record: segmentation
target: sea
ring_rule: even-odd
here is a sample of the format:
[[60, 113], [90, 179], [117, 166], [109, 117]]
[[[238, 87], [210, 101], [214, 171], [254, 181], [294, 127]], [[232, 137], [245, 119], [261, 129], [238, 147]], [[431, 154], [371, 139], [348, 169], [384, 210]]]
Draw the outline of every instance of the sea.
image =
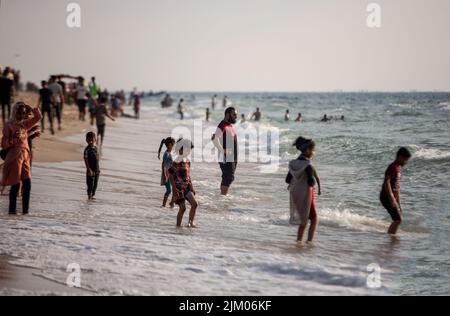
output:
[[[247, 121], [235, 124], [246, 151], [237, 167], [236, 179], [227, 198], [220, 195], [221, 172], [217, 163], [206, 158], [211, 135], [223, 118], [222, 93], [218, 93], [218, 102], [209, 122], [204, 121], [206, 108], [211, 107], [212, 93], [172, 93], [174, 107], [162, 109], [159, 98], [143, 98], [141, 119], [123, 118], [113, 127], [107, 126], [101, 161], [102, 171], [97, 199], [92, 202], [87, 201], [84, 166], [80, 150], [80, 161], [57, 163], [34, 163], [31, 216], [7, 216], [7, 196], [2, 196], [0, 202], [0, 254], [11, 256], [13, 264], [38, 269], [36, 274], [48, 280], [64, 284], [74, 272], [79, 272], [81, 287], [89, 293], [99, 295], [275, 295], [450, 295], [450, 93], [344, 93], [227, 93], [230, 102]], [[314, 245], [299, 245], [296, 241], [297, 226], [289, 223], [289, 195], [285, 181], [288, 163], [299, 155], [292, 144], [298, 136], [310, 137], [318, 144], [313, 162], [321, 179], [322, 193], [316, 200], [320, 223]], [[192, 159], [192, 177], [198, 200], [197, 229], [175, 228], [177, 209], [161, 208], [164, 189], [160, 186], [161, 166], [157, 152], [162, 139], [169, 136], [191, 138], [196, 146]], [[414, 156], [403, 172], [401, 195], [405, 221], [396, 237], [386, 235], [391, 219], [379, 202], [379, 194], [386, 169], [401, 146], [409, 147]], [[242, 134], [249, 130], [269, 134], [272, 148], [266, 152], [270, 160], [246, 158], [261, 149], [261, 143], [253, 143]], [[180, 120], [176, 107], [179, 98], [184, 98], [185, 119]], [[264, 116], [259, 123], [248, 120], [258, 106]], [[84, 144], [84, 134], [67, 137], [68, 142]], [[0, 294], [13, 294], [15, 289], [0, 289]], [[290, 110], [291, 122], [284, 121], [285, 110]], [[328, 123], [320, 122], [325, 113], [332, 118]], [[298, 113], [302, 113], [303, 122], [293, 122]], [[49, 294], [44, 291], [27, 294]]]

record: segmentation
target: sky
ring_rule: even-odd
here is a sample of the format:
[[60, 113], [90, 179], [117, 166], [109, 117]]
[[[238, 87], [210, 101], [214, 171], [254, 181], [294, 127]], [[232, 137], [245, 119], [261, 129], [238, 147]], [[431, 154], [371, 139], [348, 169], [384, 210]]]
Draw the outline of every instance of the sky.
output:
[[[290, 92], [313, 91], [412, 91], [450, 91], [450, 0], [375, 0], [381, 7], [382, 27], [374, 29], [367, 26], [367, 6], [373, 0], [125, 0], [1, 0], [0, 17], [0, 64], [21, 68], [24, 79], [37, 82], [53, 73], [67, 73], [89, 77], [95, 75], [102, 86], [112, 90], [137, 88], [141, 90], [196, 91], [283, 91]], [[81, 5], [81, 28], [68, 28], [66, 7], [71, 1]]]

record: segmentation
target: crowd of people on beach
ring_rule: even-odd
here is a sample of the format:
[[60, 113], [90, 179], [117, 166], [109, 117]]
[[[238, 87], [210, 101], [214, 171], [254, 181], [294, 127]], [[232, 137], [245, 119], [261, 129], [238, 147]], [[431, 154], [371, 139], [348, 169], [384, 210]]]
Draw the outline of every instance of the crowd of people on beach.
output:
[[[23, 102], [13, 102], [22, 88], [20, 81], [20, 71], [15, 71], [7, 66], [2, 72], [0, 68], [0, 99], [2, 106], [3, 128], [0, 157], [3, 161], [1, 185], [3, 194], [5, 188], [11, 187], [9, 195], [9, 215], [17, 215], [17, 197], [22, 194], [22, 214], [28, 214], [30, 205], [32, 163], [33, 159], [33, 140], [39, 137], [48, 129], [52, 135], [56, 134], [56, 122], [58, 132], [62, 130], [65, 105], [76, 103], [78, 111], [78, 119], [85, 123], [87, 111], [89, 111], [89, 122], [91, 126], [96, 125], [97, 133], [89, 132], [85, 139], [88, 144], [84, 152], [84, 159], [87, 167], [86, 180], [88, 197], [91, 201], [95, 196], [100, 173], [99, 164], [99, 151], [97, 147], [97, 141], [101, 148], [105, 137], [106, 119], [114, 121], [117, 117], [126, 116], [124, 109], [126, 102], [125, 92], [121, 91], [111, 94], [106, 90], [102, 90], [93, 76], [86, 87], [84, 77], [76, 77], [64, 75], [51, 75], [49, 79], [41, 81], [41, 88], [37, 90], [38, 96], [36, 104], [32, 106]], [[139, 119], [140, 105], [140, 96], [136, 94], [133, 98], [134, 116], [128, 115], [133, 118]], [[66, 82], [67, 78], [73, 82]]]
[[[9, 214], [13, 215], [17, 214], [17, 197], [22, 194], [22, 214], [29, 214], [31, 189], [32, 141], [46, 131], [46, 120], [52, 135], [56, 133], [54, 122], [55, 117], [58, 125], [58, 131], [62, 130], [64, 104], [76, 103], [80, 121], [84, 122], [89, 111], [89, 125], [97, 125], [97, 134], [91, 131], [86, 134], [86, 146], [83, 157], [86, 169], [86, 184], [88, 199], [94, 200], [100, 176], [100, 154], [105, 134], [106, 119], [114, 120], [120, 116], [140, 118], [141, 95], [133, 91], [129, 98], [129, 104], [133, 106], [134, 116], [125, 115], [124, 107], [127, 103], [124, 91], [111, 94], [100, 88], [94, 76], [86, 86], [84, 77], [50, 76], [49, 80], [42, 81], [37, 104], [33, 107], [22, 102], [18, 102], [10, 109], [16, 89], [20, 89], [20, 83], [14, 83], [14, 72], [9, 68], [5, 68], [0, 78], [0, 98], [4, 122], [0, 156], [4, 161], [3, 168], [2, 187], [10, 186], [9, 203]], [[290, 195], [291, 222], [299, 225], [297, 240], [302, 243], [309, 222], [308, 242], [313, 242], [319, 221], [316, 209], [316, 185], [318, 190], [318, 196], [322, 194], [320, 178], [312, 162], [317, 144], [311, 139], [298, 137], [293, 145], [300, 152], [300, 156], [289, 163], [289, 169], [286, 181]], [[162, 140], [158, 152], [158, 159], [161, 159], [161, 151], [165, 148], [162, 160], [161, 185], [166, 187], [162, 202], [162, 207], [178, 205], [177, 227], [181, 227], [188, 202], [190, 206], [188, 228], [196, 228], [195, 217], [199, 206], [191, 175], [191, 164], [189, 157], [194, 146], [190, 140], [168, 137]], [[234, 181], [238, 163], [238, 134], [233, 126], [238, 123], [238, 111], [231, 103], [227, 95], [223, 99], [224, 116], [211, 139], [220, 156], [219, 165], [222, 175], [220, 190], [221, 195], [227, 196]], [[395, 161], [388, 167], [380, 195], [380, 201], [392, 218], [393, 222], [389, 229], [389, 234], [395, 235], [403, 219], [403, 212], [400, 201], [400, 190], [401, 168], [408, 163], [411, 155], [408, 149], [402, 148], [398, 151]], [[217, 95], [213, 95], [211, 107], [206, 109], [206, 120], [210, 121], [212, 112], [217, 108]], [[161, 102], [162, 108], [170, 108], [174, 101], [168, 93]], [[177, 110], [180, 118], [184, 119], [184, 99], [180, 99]], [[250, 119], [259, 122], [262, 118], [261, 108], [257, 108]], [[286, 110], [285, 121], [290, 121], [290, 111]], [[321, 122], [328, 122], [331, 118], [325, 115]], [[301, 122], [303, 117], [300, 112], [296, 121]], [[63, 80], [68, 78], [77, 81], [68, 83]], [[243, 114], [241, 123], [247, 118]], [[346, 120], [343, 115], [340, 120]]]

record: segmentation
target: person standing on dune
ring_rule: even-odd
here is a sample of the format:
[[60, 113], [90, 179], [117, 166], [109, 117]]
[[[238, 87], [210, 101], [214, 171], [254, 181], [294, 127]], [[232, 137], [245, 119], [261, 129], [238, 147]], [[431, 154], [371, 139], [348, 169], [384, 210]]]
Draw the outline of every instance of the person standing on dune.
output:
[[228, 195], [229, 189], [235, 178], [235, 173], [238, 161], [238, 136], [233, 124], [237, 124], [237, 112], [234, 107], [226, 108], [224, 120], [219, 125], [215, 133], [212, 138], [212, 140], [215, 146], [219, 151], [220, 158], [219, 159], [219, 163], [222, 173], [221, 194], [225, 196]]

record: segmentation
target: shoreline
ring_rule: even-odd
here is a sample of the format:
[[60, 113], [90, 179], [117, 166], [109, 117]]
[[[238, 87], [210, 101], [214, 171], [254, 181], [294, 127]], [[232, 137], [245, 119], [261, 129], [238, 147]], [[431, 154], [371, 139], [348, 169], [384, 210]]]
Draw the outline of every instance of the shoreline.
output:
[[[47, 129], [40, 137], [34, 141], [34, 148], [33, 150], [35, 163], [56, 163], [82, 161], [82, 154], [84, 147], [84, 140], [82, 137], [79, 144], [65, 140], [68, 137], [82, 134], [91, 130], [96, 132], [96, 127], [89, 124], [89, 114], [87, 114], [87, 122], [82, 122], [78, 120], [78, 111], [75, 105], [65, 105], [62, 120], [62, 130], [58, 132], [56, 118], [54, 122], [56, 132], [53, 136]], [[61, 283], [46, 278], [38, 274], [41, 270], [13, 264], [14, 258], [0, 253], [0, 293], [3, 295], [40, 295], [95, 295], [96, 293], [85, 289], [71, 288]], [[38, 94], [29, 92], [20, 92], [15, 98], [15, 102], [22, 101], [33, 107], [38, 103]], [[0, 171], [3, 167], [3, 161], [0, 161]], [[115, 123], [110, 122], [110, 126], [113, 127]], [[3, 129], [3, 125], [0, 121], [0, 128]]]

